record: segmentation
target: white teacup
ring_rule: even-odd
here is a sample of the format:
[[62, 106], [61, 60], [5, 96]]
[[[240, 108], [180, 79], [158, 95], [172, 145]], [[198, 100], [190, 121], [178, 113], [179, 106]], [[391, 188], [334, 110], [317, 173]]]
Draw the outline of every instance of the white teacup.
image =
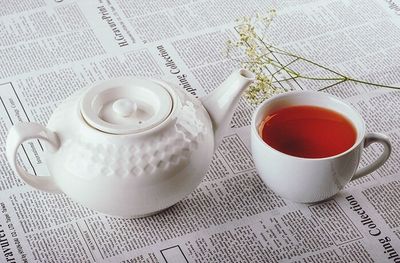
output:
[[[365, 122], [356, 110], [338, 98], [322, 92], [305, 91], [283, 93], [265, 101], [257, 108], [252, 117], [251, 130], [251, 143], [252, 153], [258, 173], [267, 186], [282, 197], [298, 202], [307, 203], [321, 201], [334, 195], [344, 187], [349, 181], [369, 174], [385, 163], [391, 152], [391, 145], [388, 137], [379, 133], [366, 133]], [[357, 136], [354, 145], [349, 149], [339, 154], [324, 158], [305, 158], [292, 156], [281, 152], [273, 148], [264, 142], [259, 132], [259, 125], [268, 114], [283, 108], [302, 105], [317, 106], [338, 112], [351, 121], [356, 130]], [[376, 141], [384, 146], [384, 151], [377, 160], [363, 168], [357, 170], [363, 149]]]

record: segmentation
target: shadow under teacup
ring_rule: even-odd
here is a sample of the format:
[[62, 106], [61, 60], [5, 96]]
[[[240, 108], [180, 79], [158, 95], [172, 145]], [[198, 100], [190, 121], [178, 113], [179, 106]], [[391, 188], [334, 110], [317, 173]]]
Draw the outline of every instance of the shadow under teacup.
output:
[[[277, 95], [263, 102], [254, 112], [251, 125], [251, 143], [252, 153], [258, 173], [266, 185], [279, 195], [290, 200], [303, 203], [310, 203], [324, 200], [334, 195], [344, 187], [349, 181], [371, 173], [385, 163], [391, 152], [391, 145], [387, 136], [379, 133], [366, 133], [365, 123], [359, 113], [348, 104], [336, 97], [322, 92], [306, 91], [297, 91]], [[276, 118], [281, 118], [276, 112], [283, 112], [291, 107], [301, 108], [306, 106], [322, 108], [342, 116], [351, 123], [355, 131], [354, 143], [348, 148], [332, 156], [314, 158], [291, 155], [273, 147], [266, 142], [268, 138], [262, 133], [263, 127], [272, 115]], [[384, 151], [377, 160], [363, 168], [357, 170], [363, 149], [376, 141], [384, 146]], [[307, 144], [301, 136], [286, 142], [290, 145], [298, 140], [303, 144]], [[336, 140], [328, 140], [329, 144], [341, 143]], [[319, 133], [318, 129], [312, 133]], [[282, 121], [276, 123], [286, 123]]]

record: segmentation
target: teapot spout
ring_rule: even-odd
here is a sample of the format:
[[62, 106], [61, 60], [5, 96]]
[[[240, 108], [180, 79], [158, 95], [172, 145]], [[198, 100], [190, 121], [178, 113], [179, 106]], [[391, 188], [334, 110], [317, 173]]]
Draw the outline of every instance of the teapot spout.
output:
[[221, 85], [206, 96], [201, 99], [203, 105], [207, 110], [212, 121], [216, 145], [218, 145], [221, 140], [225, 130], [230, 123], [233, 114], [242, 93], [255, 79], [255, 75], [247, 69], [241, 69], [240, 70], [234, 71]]

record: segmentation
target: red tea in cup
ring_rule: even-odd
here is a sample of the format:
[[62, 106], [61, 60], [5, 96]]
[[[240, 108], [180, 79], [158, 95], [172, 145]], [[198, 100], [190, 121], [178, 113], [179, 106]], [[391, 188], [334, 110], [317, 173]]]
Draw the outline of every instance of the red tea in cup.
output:
[[325, 108], [314, 106], [293, 106], [277, 110], [267, 115], [261, 123], [259, 127], [259, 132], [263, 140], [270, 146], [279, 151], [289, 155], [305, 158], [323, 158], [333, 156], [344, 152], [352, 147], [356, 141], [357, 135], [356, 130], [352, 123], [344, 116], [334, 111]]

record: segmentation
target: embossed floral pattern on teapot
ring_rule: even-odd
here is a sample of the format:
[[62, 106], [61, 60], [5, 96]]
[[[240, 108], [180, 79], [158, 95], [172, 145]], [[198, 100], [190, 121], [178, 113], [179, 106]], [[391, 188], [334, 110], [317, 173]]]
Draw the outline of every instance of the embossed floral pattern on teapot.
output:
[[[61, 104], [52, 115], [46, 127], [35, 123], [20, 123], [11, 128], [7, 141], [7, 156], [15, 172], [28, 184], [38, 189], [49, 192], [64, 193], [74, 200], [87, 207], [111, 215], [125, 217], [139, 217], [154, 214], [176, 203], [195, 189], [205, 175], [214, 152], [215, 144], [220, 138], [224, 128], [229, 122], [241, 92], [253, 80], [253, 75], [244, 69], [234, 73], [219, 87], [200, 101], [166, 82], [132, 77], [113, 79], [78, 91]], [[33, 138], [43, 139], [46, 143], [45, 148], [46, 162], [52, 176], [33, 176], [17, 164], [16, 158], [18, 146], [24, 141]]]

